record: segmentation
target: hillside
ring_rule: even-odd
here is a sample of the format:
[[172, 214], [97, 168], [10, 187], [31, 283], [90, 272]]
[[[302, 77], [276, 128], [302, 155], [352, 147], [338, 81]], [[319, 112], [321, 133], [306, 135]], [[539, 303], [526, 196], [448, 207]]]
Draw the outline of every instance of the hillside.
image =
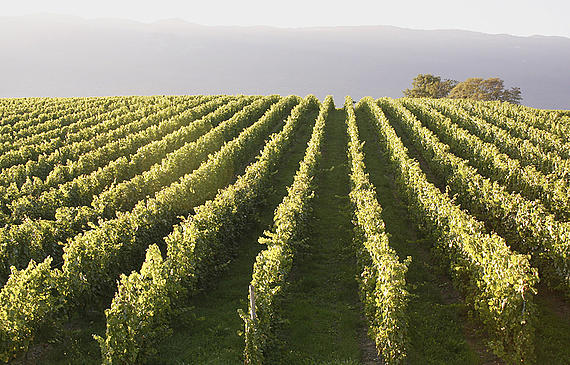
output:
[[329, 93], [341, 99], [345, 96], [401, 97], [403, 90], [411, 86], [412, 79], [419, 73], [431, 73], [458, 80], [474, 77], [499, 77], [505, 80], [506, 87], [520, 86], [524, 105], [541, 108], [570, 109], [570, 71], [567, 66], [570, 55], [570, 39], [560, 37], [491, 35], [457, 30], [425, 31], [382, 26], [281, 29], [268, 27], [217, 27], [194, 25], [181, 20], [166, 20], [149, 24], [117, 19], [86, 20], [69, 16], [35, 15], [23, 17], [0, 17], [0, 38], [2, 79], [0, 97], [57, 96], [84, 96], [180, 94], [314, 94], [321, 99]]

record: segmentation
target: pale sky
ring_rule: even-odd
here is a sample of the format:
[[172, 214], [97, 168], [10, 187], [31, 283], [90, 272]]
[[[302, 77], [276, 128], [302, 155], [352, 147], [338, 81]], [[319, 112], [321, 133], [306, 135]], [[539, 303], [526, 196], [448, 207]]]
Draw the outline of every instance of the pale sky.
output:
[[0, 16], [15, 16], [39, 13], [69, 14], [88, 19], [103, 18], [124, 18], [147, 23], [162, 19], [178, 18], [201, 25], [264, 25], [289, 28], [315, 26], [389, 25], [415, 29], [462, 29], [494, 34], [503, 33], [520, 36], [539, 35], [554, 35], [570, 37], [570, 0], [387, 0], [281, 0], [277, 1], [265, 0], [103, 0], [90, 1], [78, 0], [2, 0]]

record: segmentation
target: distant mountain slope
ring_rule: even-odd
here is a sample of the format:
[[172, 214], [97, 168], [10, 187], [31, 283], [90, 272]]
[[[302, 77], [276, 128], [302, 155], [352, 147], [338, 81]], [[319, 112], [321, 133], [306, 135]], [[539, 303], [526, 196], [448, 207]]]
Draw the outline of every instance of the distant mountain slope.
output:
[[541, 108], [570, 109], [570, 39], [561, 37], [519, 37], [450, 30], [432, 31], [411, 30], [385, 26], [300, 28], [288, 29], [265, 27], [206, 27], [179, 20], [167, 20], [146, 24], [117, 19], [86, 20], [72, 16], [36, 15], [23, 17], [0, 17], [0, 74], [0, 97], [47, 96], [79, 96], [139, 94], [265, 94], [272, 93], [305, 95], [311, 92], [321, 98], [330, 93], [340, 100], [348, 93], [356, 100], [366, 95], [400, 97], [403, 90], [411, 86], [412, 79], [419, 73], [430, 73], [461, 81], [469, 77], [499, 77], [505, 80], [507, 87], [518, 86], [522, 89], [523, 104]]

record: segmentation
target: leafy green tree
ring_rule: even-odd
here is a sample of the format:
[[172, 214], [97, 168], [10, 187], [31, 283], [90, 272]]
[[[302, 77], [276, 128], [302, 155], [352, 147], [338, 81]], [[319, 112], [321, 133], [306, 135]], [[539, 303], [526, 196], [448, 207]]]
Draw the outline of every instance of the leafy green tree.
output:
[[441, 77], [430, 74], [420, 74], [414, 78], [412, 85], [413, 85], [413, 89], [407, 89], [403, 92], [405, 97], [416, 97], [439, 98], [446, 97], [450, 91], [457, 85], [457, 81], [447, 79], [442, 81]]
[[522, 99], [520, 88], [516, 87], [506, 90], [504, 87], [504, 81], [499, 78], [491, 78], [487, 79], [479, 78], [468, 78], [467, 80], [457, 84], [449, 93], [448, 98], [463, 98], [477, 100], [494, 100], [510, 102], [518, 105]]

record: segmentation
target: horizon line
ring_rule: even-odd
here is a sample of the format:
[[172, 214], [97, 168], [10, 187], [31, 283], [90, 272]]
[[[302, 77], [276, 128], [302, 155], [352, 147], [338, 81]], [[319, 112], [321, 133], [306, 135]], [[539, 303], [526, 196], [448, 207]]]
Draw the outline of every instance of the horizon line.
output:
[[570, 39], [570, 36], [538, 34], [525, 35], [513, 34], [504, 32], [498, 33], [490, 33], [476, 30], [453, 28], [413, 28], [387, 24], [336, 25], [319, 25], [283, 26], [263, 24], [250, 24], [246, 25], [240, 24], [231, 24], [227, 25], [215, 24], [202, 24], [178, 17], [167, 18], [163, 18], [152, 21], [146, 21], [120, 17], [87, 17], [79, 15], [67, 13], [37, 12], [20, 15], [0, 15], [0, 18], [28, 18], [36, 16], [48, 16], [74, 18], [86, 21], [103, 21], [108, 20], [128, 22], [151, 26], [161, 22], [176, 21], [185, 23], [191, 25], [203, 27], [220, 28], [269, 28], [283, 30], [299, 30], [322, 29], [357, 28], [376, 28], [383, 27], [404, 30], [432, 32], [464, 32], [495, 36], [508, 36], [520, 38], [544, 37], [561, 38]]

